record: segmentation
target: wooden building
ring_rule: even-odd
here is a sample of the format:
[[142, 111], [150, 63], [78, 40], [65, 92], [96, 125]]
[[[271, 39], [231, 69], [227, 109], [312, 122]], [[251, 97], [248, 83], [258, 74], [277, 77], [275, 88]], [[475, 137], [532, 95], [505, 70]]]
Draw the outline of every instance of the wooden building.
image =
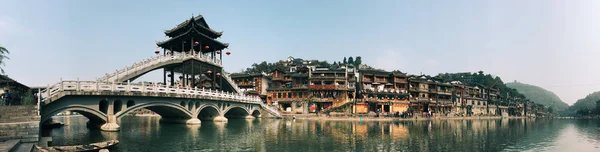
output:
[[267, 88], [269, 88], [269, 84], [271, 79], [268, 75], [263, 73], [245, 74], [240, 73], [236, 73], [230, 75], [235, 84], [237, 85], [244, 94], [249, 95], [258, 96], [265, 101], [266, 101], [267, 95]]
[[405, 73], [397, 72], [389, 72], [381, 70], [377, 70], [363, 69], [365, 70], [359, 70], [360, 85], [359, 94], [357, 97], [361, 100], [356, 105], [356, 113], [378, 112], [387, 113], [405, 112], [408, 110], [408, 106], [407, 81], [407, 76]]

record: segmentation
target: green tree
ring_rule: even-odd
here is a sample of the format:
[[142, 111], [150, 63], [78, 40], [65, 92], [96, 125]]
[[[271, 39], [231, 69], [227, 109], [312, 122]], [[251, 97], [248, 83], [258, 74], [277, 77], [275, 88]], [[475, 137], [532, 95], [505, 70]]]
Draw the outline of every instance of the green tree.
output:
[[344, 57], [343, 62], [343, 64], [347, 64], [347, 59], [348, 58]]
[[600, 100], [597, 100], [596, 103], [595, 111], [597, 115], [600, 115]]
[[21, 100], [23, 105], [32, 105], [36, 103], [36, 102], [31, 89], [29, 89], [26, 93], [21, 96]]
[[[3, 66], [5, 62], [4, 63], [5, 59], [11, 59], [6, 55], [11, 53], [4, 47], [0, 45], [0, 65], [2, 65]], [[1, 67], [0, 66], [0, 70], [3, 74], [4, 73], [4, 69]]]
[[357, 56], [354, 62], [354, 64], [357, 68], [358, 67], [362, 64], [362, 60], [361, 56]]
[[353, 57], [349, 57], [348, 60], [349, 65], [350, 64], [354, 64], [354, 62]]
[[321, 63], [320, 61], [318, 65], [321, 67], [330, 67], [331, 65], [326, 61], [322, 61]]

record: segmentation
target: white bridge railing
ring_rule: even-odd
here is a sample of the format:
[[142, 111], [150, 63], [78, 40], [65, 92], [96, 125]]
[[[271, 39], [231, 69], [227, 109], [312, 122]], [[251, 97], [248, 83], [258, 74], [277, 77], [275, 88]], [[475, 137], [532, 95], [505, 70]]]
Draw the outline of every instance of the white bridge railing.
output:
[[273, 107], [267, 105], [262, 102], [260, 102], [261, 107], [268, 112], [277, 117], [281, 117], [281, 115], [278, 110]]
[[[193, 58], [204, 62], [218, 66], [222, 66], [222, 61], [218, 59], [209, 57], [211, 56], [200, 54], [195, 54], [192, 52], [188, 53], [178, 53], [162, 55], [158, 55], [145, 60], [140, 62], [135, 63], [131, 66], [126, 67], [113, 73], [108, 73], [103, 77], [96, 79], [99, 81], [105, 81], [110, 82], [114, 81], [119, 82], [117, 79], [127, 77], [129, 74], [138, 72], [140, 70], [144, 70], [145, 68], [154, 66], [165, 62], [177, 60], [185, 61], [185, 60]], [[125, 79], [121, 81], [126, 81]]]
[[224, 72], [223, 76], [228, 83], [231, 84], [231, 85], [235, 90], [237, 92], [241, 94], [242, 94], [242, 92], [235, 82], [231, 79], [230, 74], [228, 73], [225, 74], [225, 71], [222, 71], [223, 74]]
[[189, 88], [183, 88], [171, 87], [162, 85], [134, 83], [114, 83], [91, 81], [62, 81], [49, 87], [41, 92], [43, 96], [42, 98], [45, 102], [58, 95], [62, 92], [72, 91], [83, 92], [128, 92], [151, 93], [166, 93], [184, 95], [195, 95], [199, 97], [210, 97], [217, 98], [234, 101], [249, 103], [258, 103], [263, 104], [260, 98], [251, 96], [243, 95], [237, 93], [220, 91], [207, 89]]

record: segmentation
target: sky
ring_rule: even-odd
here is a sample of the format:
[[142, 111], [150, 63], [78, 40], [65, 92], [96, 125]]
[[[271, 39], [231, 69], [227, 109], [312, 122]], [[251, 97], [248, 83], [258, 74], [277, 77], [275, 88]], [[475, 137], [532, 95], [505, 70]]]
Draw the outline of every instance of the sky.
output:
[[[483, 71], [502, 78], [504, 82], [517, 81], [542, 87], [555, 93], [569, 105], [591, 93], [600, 90], [600, 68], [596, 67], [600, 60], [600, 1], [591, 0], [510, 0], [498, 1], [494, 0], [414, 1], [386, 0], [365, 1], [357, 0], [319, 0], [275, 1], [271, 0], [227, 1], [180, 0], [170, 2], [149, 0], [145, 1], [118, 1], [114, 0], [96, 1], [64, 0], [51, 1], [13, 0], [3, 0], [0, 12], [0, 44], [11, 52], [3, 67], [8, 76], [29, 86], [45, 86], [57, 83], [61, 78], [65, 80], [94, 80], [103, 75], [153, 56], [157, 49], [156, 42], [166, 40], [164, 30], [170, 29], [193, 15], [202, 14], [212, 29], [224, 32], [220, 41], [230, 43], [229, 51], [233, 54], [224, 57], [224, 69], [229, 72], [238, 72], [254, 63], [265, 61], [272, 62], [292, 56], [297, 58], [340, 61], [346, 56], [361, 56], [365, 64], [387, 70], [399, 70], [413, 74], [435, 74], [449, 72], [470, 72]], [[153, 72], [141, 79], [160, 81], [159, 72]]]

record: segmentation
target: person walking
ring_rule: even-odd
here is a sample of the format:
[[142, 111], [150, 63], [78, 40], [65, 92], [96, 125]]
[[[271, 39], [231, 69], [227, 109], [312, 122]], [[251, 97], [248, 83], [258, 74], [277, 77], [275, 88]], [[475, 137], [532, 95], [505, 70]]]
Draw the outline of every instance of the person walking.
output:
[[3, 97], [3, 100], [6, 106], [9, 106], [10, 105], [10, 101], [9, 98], [10, 100], [10, 95], [8, 90], [5, 90], [5, 92], [2, 97]]

